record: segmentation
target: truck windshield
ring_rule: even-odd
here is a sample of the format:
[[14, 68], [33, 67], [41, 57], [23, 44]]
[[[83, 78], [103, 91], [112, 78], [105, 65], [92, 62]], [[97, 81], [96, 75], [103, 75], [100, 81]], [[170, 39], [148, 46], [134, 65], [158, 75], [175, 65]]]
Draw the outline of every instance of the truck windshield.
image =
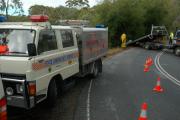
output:
[[33, 43], [34, 37], [35, 35], [35, 31], [34, 30], [30, 30], [14, 29], [0, 29], [0, 54], [3, 55], [27, 55], [28, 53], [27, 48], [27, 44], [32, 43]]

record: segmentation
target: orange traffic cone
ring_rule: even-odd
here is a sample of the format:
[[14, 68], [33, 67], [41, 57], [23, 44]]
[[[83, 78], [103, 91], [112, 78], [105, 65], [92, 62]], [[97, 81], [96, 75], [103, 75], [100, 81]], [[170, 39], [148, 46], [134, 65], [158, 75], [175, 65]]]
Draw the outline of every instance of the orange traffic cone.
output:
[[148, 72], [149, 70], [149, 66], [145, 64], [144, 67], [144, 72]]
[[153, 59], [150, 57], [149, 56], [146, 60], [145, 65], [151, 66], [153, 63]]
[[160, 77], [158, 77], [156, 86], [153, 88], [154, 91], [159, 92], [163, 92], [163, 88], [161, 86]]
[[149, 67], [149, 60], [147, 59], [146, 58], [145, 65], [148, 65]]
[[139, 117], [138, 120], [147, 120], [147, 103], [143, 103], [141, 107], [141, 112]]
[[150, 66], [153, 65], [153, 61], [152, 57], [149, 57], [149, 64]]

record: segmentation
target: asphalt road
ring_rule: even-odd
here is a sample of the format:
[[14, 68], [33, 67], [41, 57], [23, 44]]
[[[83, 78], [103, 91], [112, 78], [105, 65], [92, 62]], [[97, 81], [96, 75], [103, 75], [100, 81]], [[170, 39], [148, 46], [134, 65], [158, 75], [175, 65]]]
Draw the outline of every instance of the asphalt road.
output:
[[89, 77], [85, 77], [87, 78], [77, 78], [76, 83], [75, 85], [63, 93], [62, 94], [62, 95], [58, 97], [57, 101], [57, 105], [51, 109], [47, 107], [45, 102], [43, 102], [39, 104], [34, 108], [30, 110], [26, 110], [17, 108], [8, 107], [8, 120], [73, 120], [75, 115], [75, 112], [77, 108], [79, 97], [81, 93], [81, 92], [84, 88], [88, 87], [89, 79], [90, 81]]
[[[145, 102], [148, 104], [148, 108], [147, 113], [148, 120], [180, 120], [180, 106], [180, 83], [176, 82], [173, 82], [172, 75], [176, 80], [180, 80], [179, 58], [169, 53], [164, 52], [159, 55], [160, 51], [149, 51], [139, 48], [131, 48], [121, 53], [116, 55], [109, 59], [104, 61], [103, 66], [103, 73], [95, 79], [83, 78], [82, 80], [78, 80], [77, 84], [58, 99], [58, 103], [56, 107], [52, 109], [48, 109], [44, 108], [45, 104], [38, 105], [34, 110], [27, 111], [16, 109], [12, 109], [9, 115], [10, 119], [8, 120], [137, 120], [140, 114], [141, 103]], [[157, 61], [150, 69], [149, 73], [143, 73], [144, 65], [145, 61], [148, 56], [155, 58], [159, 58], [159, 62]], [[161, 84], [165, 91], [161, 93], [155, 93], [152, 89], [156, 84], [157, 76], [161, 76]], [[159, 71], [156, 67], [160, 66], [170, 75], [164, 75], [161, 68]]]
[[[91, 102], [86, 101], [82, 101], [79, 103], [86, 104], [86, 115], [77, 118], [76, 120], [133, 120], [137, 120], [140, 114], [140, 108], [142, 103], [145, 102], [148, 104], [147, 116], [149, 120], [180, 120], [180, 106], [179, 108], [180, 102], [180, 86], [175, 84], [166, 77], [157, 69], [155, 65], [153, 65], [148, 73], [143, 72], [145, 60], [149, 56], [156, 58], [156, 57], [160, 51], [148, 51], [143, 49], [137, 48], [133, 48], [126, 51], [115, 56], [111, 59], [104, 62], [104, 68], [103, 74], [96, 79], [93, 79], [90, 88], [90, 92], [86, 87], [84, 94], [90, 94], [89, 101]], [[179, 57], [174, 56], [169, 53], [163, 53], [160, 58], [160, 63], [163, 68], [170, 74], [172, 74], [175, 78], [180, 79]], [[157, 76], [161, 76], [161, 85], [165, 91], [162, 93], [157, 93], [152, 90], [156, 84]], [[77, 113], [80, 114], [80, 112]]]

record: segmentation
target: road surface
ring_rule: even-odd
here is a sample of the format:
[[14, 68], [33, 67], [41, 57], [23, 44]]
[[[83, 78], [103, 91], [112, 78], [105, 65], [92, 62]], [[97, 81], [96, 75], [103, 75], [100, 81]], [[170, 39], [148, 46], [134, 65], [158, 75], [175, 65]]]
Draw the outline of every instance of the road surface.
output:
[[[141, 104], [145, 102], [148, 104], [147, 114], [148, 120], [180, 120], [180, 106], [180, 75], [179, 58], [170, 53], [157, 51], [149, 51], [139, 48], [131, 48], [104, 61], [103, 66], [103, 73], [99, 77], [95, 79], [91, 79], [87, 78], [80, 80], [75, 86], [65, 93], [58, 99], [58, 103], [56, 107], [50, 110], [48, 109], [44, 109], [45, 104], [40, 105], [34, 109], [29, 111], [23, 111], [23, 114], [16, 109], [11, 111], [10, 120], [74, 120], [137, 120], [140, 114]], [[155, 60], [153, 65], [148, 73], [143, 72], [145, 60], [149, 55]], [[156, 84], [157, 76], [161, 76], [161, 84], [165, 91], [161, 93], [156, 93], [152, 90]]]
[[[102, 75], [98, 78], [92, 80], [90, 87], [90, 91], [86, 90], [85, 94], [90, 94], [90, 100], [84, 101], [87, 105], [86, 116], [82, 117], [77, 117], [77, 120], [133, 120], [131, 119], [137, 120], [140, 114], [140, 108], [142, 103], [145, 102], [148, 104], [147, 116], [149, 120], [180, 120], [180, 106], [180, 86], [170, 77], [180, 80], [180, 75], [179, 58], [170, 53], [163, 52], [157, 51], [148, 51], [143, 49], [137, 48], [133, 48], [126, 51], [113, 57], [113, 58], [104, 62], [104, 71]], [[150, 72], [146, 73], [143, 72], [145, 60], [149, 55], [155, 59], [155, 64], [150, 68]], [[156, 84], [157, 76], [161, 76], [161, 84], [164, 90], [164, 93], [156, 93], [152, 90]], [[166, 71], [171, 77], [163, 74], [162, 69]], [[158, 70], [159, 65], [162, 68]], [[78, 114], [82, 114], [79, 111]], [[90, 103], [87, 102], [90, 101]]]

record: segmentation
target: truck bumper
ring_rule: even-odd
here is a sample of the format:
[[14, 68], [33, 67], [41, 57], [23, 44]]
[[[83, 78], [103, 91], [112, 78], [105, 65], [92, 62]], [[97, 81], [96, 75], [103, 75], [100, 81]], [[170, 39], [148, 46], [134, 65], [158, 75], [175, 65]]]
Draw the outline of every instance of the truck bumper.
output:
[[17, 107], [28, 109], [29, 109], [35, 106], [34, 97], [30, 97], [29, 102], [27, 101], [26, 100], [23, 96], [7, 96], [7, 105]]
[[26, 108], [27, 106], [26, 102], [25, 101], [24, 97], [20, 96], [7, 96], [7, 105], [8, 105], [16, 107]]

